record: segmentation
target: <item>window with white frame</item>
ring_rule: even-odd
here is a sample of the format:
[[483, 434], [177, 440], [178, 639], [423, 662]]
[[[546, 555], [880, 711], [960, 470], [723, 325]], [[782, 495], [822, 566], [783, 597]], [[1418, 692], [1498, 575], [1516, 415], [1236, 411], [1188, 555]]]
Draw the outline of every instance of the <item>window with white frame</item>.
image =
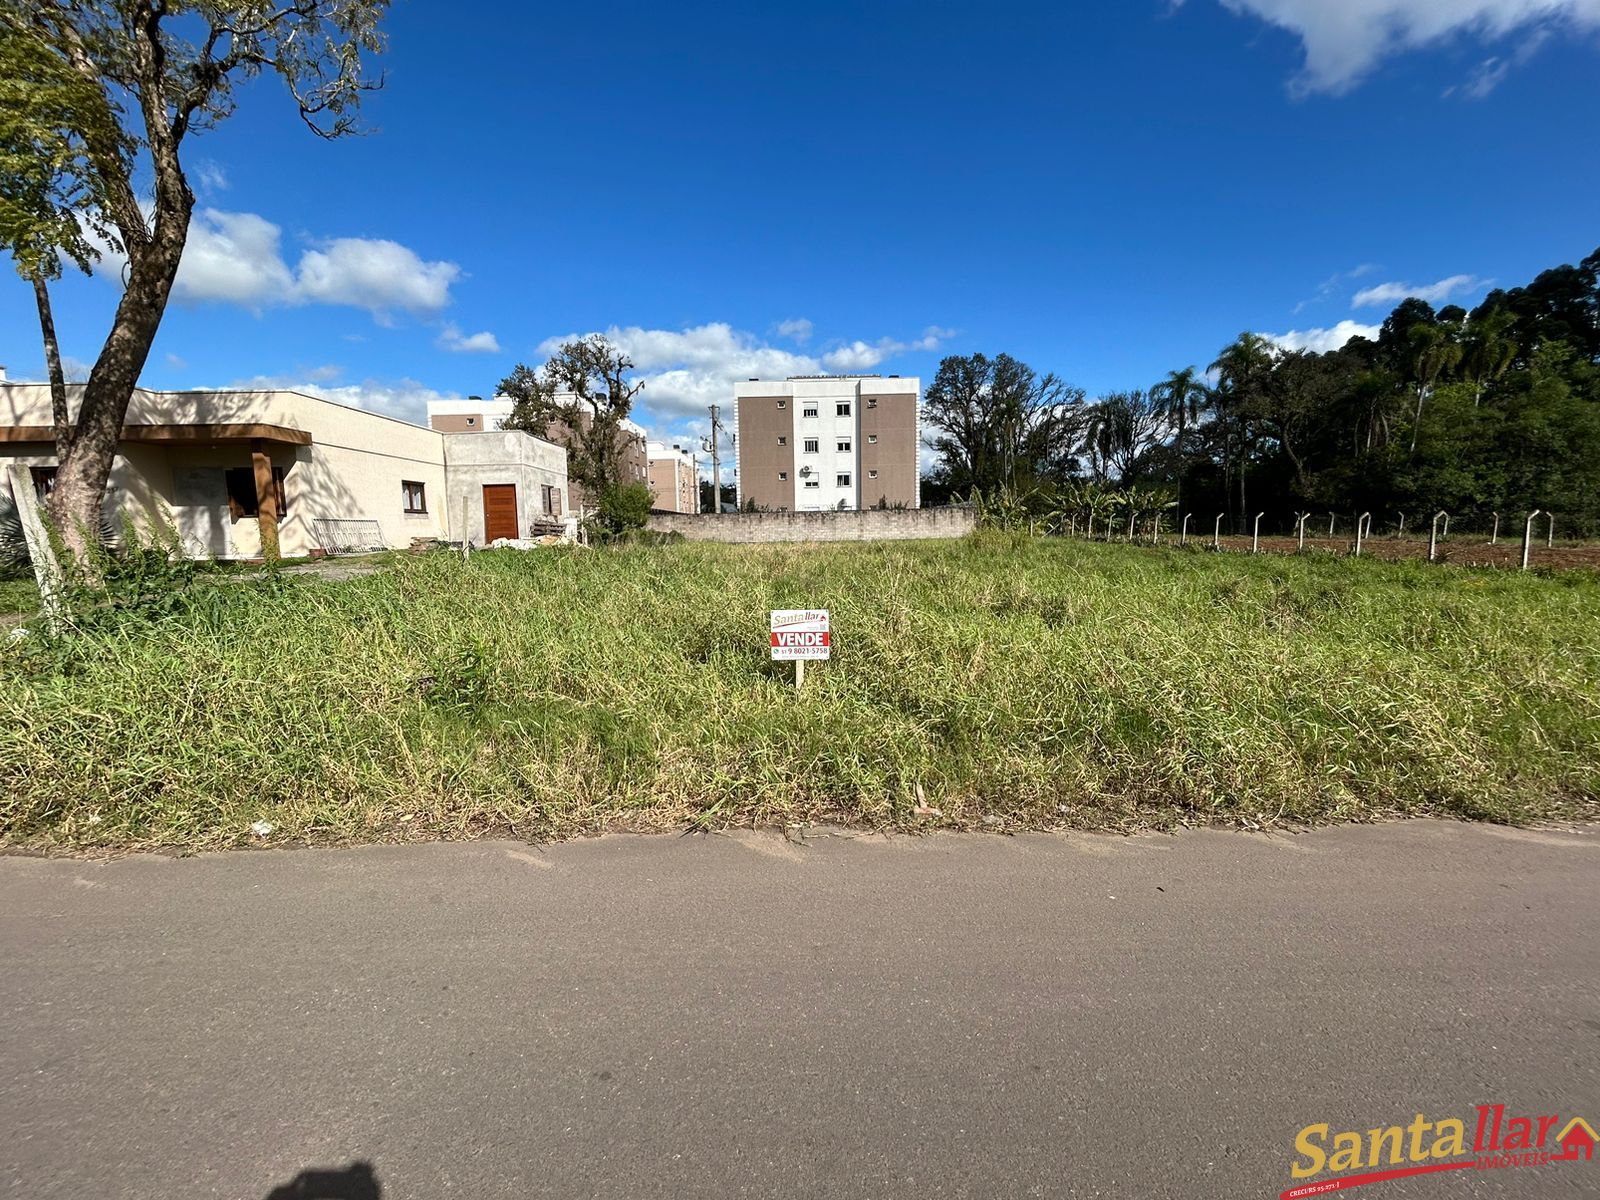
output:
[[842, 438], [836, 440], [836, 451], [839, 453], [850, 453], [852, 450], [852, 441], [848, 438]]
[[836, 404], [836, 416], [841, 417], [851, 417], [852, 407], [850, 402], [840, 402]]
[[784, 471], [780, 471], [778, 474], [778, 479], [781, 481], [788, 481], [788, 472]]
[[874, 434], [869, 434], [867, 440], [869, 444], [877, 444], [878, 440], [878, 435]]
[[819, 414], [818, 406], [815, 404], [806, 404], [803, 409], [803, 417], [808, 418], [817, 418]]
[[876, 479], [878, 476], [878, 471], [875, 469], [870, 469], [868, 472], [869, 478]]
[[804, 483], [804, 487], [808, 489], [813, 489], [820, 488], [820, 480], [808, 479]]
[[836, 477], [836, 485], [841, 488], [851, 486], [852, 480], [851, 474], [847, 473], [839, 473]]
[[777, 444], [780, 446], [787, 446], [787, 435], [779, 435], [777, 438]]
[[819, 439], [813, 438], [804, 439], [803, 449], [805, 453], [819, 453]]

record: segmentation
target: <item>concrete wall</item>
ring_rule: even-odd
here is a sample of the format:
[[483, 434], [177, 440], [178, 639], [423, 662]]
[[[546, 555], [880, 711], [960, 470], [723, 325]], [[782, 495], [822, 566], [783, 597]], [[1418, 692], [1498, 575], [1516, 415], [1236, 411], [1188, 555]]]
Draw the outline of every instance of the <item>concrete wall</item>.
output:
[[[511, 484], [517, 488], [519, 537], [528, 537], [535, 521], [562, 518], [571, 508], [568, 490], [567, 449], [519, 431], [498, 430], [480, 433], [465, 432], [443, 435], [449, 484], [448, 507], [456, 541], [464, 537], [478, 546], [486, 545], [482, 491], [484, 485]], [[544, 512], [543, 487], [552, 486], [557, 492], [554, 517]]]
[[966, 508], [945, 507], [929, 509], [730, 514], [719, 516], [708, 514], [653, 514], [646, 527], [655, 532], [676, 532], [691, 540], [749, 543], [900, 540], [958, 538], [974, 531], [977, 525], [976, 511]]

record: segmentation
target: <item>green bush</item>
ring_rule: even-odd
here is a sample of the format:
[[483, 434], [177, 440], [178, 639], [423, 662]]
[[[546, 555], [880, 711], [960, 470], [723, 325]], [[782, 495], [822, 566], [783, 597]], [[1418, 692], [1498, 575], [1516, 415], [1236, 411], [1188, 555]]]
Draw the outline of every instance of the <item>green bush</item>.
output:
[[611, 534], [620, 534], [627, 530], [643, 528], [653, 506], [654, 500], [653, 492], [645, 483], [638, 482], [608, 487], [601, 494], [598, 507], [600, 521]]

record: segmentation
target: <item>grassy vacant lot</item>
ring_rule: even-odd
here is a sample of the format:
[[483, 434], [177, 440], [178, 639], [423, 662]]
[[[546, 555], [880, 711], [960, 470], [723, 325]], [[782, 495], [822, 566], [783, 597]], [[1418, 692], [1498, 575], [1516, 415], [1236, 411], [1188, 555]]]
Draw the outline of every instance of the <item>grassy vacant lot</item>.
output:
[[[1113, 827], [1218, 821], [1257, 824], [1429, 813], [1504, 821], [1596, 814], [1600, 787], [1600, 577], [1530, 575], [1327, 558], [1254, 558], [1189, 551], [985, 537], [960, 542], [822, 547], [701, 546], [401, 557], [391, 572], [339, 584], [298, 578], [201, 586], [193, 602], [156, 617], [109, 617], [69, 643], [0, 651], [0, 841], [23, 846], [214, 846], [249, 841], [252, 820], [273, 822], [271, 841], [456, 837], [498, 831], [537, 839], [608, 828], [834, 820], [878, 826]], [[834, 613], [835, 659], [812, 670], [800, 696], [765, 649], [768, 608], [824, 605]]]

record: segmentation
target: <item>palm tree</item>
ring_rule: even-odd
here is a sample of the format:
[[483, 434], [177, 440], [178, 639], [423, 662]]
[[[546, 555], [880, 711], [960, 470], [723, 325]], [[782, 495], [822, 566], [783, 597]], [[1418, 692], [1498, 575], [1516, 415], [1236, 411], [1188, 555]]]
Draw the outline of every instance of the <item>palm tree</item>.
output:
[[1217, 375], [1218, 382], [1210, 394], [1210, 400], [1223, 426], [1224, 465], [1225, 479], [1231, 465], [1230, 447], [1238, 452], [1240, 514], [1246, 512], [1246, 470], [1250, 448], [1249, 425], [1250, 408], [1276, 361], [1276, 348], [1265, 337], [1246, 331], [1226, 347], [1208, 369]]
[[1206, 402], [1209, 390], [1194, 366], [1171, 371], [1165, 379], [1150, 389], [1150, 395], [1164, 421], [1176, 431], [1175, 443], [1178, 459], [1177, 490], [1177, 503], [1181, 508], [1181, 489], [1185, 465], [1185, 443], [1188, 423], [1198, 420], [1201, 409]]
[[1425, 401], [1443, 375], [1457, 366], [1463, 358], [1463, 348], [1446, 329], [1437, 325], [1418, 324], [1409, 331], [1417, 398], [1411, 439], [1410, 452], [1415, 452], [1423, 409]]

